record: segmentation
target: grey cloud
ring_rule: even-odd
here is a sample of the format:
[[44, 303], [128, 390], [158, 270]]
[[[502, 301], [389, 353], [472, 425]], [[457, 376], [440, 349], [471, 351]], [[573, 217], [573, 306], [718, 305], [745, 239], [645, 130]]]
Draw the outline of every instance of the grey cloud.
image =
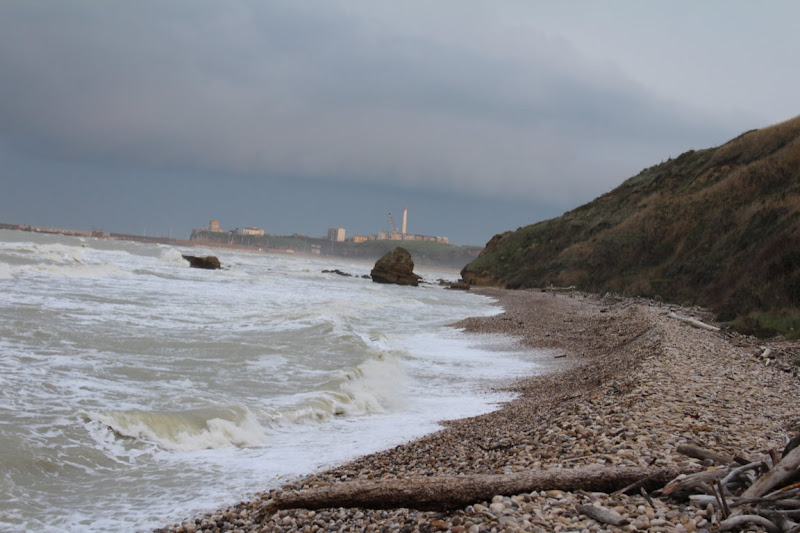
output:
[[500, 55], [488, 35], [486, 47], [469, 40], [468, 34], [445, 39], [429, 34], [405, 35], [399, 25], [389, 27], [360, 18], [340, 5], [291, 2], [215, 2], [178, 0], [167, 2], [146, 0], [126, 3], [65, 2], [3, 3], [0, 8], [0, 138], [9, 145], [44, 157], [146, 168], [190, 169], [300, 178], [335, 179], [459, 190], [465, 193], [503, 197], [548, 195], [558, 202], [570, 202], [577, 196], [600, 192], [628, 175], [631, 160], [646, 164], [666, 151], [711, 138], [722, 141], [720, 130], [702, 125], [708, 119], [659, 100], [616, 70], [590, 65], [565, 41], [534, 33], [515, 37], [516, 54]]

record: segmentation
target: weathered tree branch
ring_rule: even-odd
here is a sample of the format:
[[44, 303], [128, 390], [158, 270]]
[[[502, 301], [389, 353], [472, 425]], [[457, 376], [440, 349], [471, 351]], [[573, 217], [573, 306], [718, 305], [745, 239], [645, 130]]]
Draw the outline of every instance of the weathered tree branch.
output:
[[680, 316], [673, 312], [671, 312], [667, 315], [670, 317], [682, 321], [691, 325], [698, 328], [705, 329], [711, 331], [718, 331], [721, 329], [719, 327], [713, 326], [689, 317]]
[[800, 466], [800, 447], [795, 447], [776, 465], [767, 473], [761, 477], [741, 495], [745, 498], [757, 498], [762, 496], [782, 482], [788, 479], [797, 473]]
[[338, 507], [383, 509], [408, 508], [423, 510], [440, 510], [455, 509], [471, 503], [490, 499], [494, 496], [555, 489], [566, 491], [583, 490], [591, 492], [610, 492], [643, 478], [649, 478], [644, 487], [651, 490], [662, 487], [669, 481], [687, 470], [678, 468], [658, 469], [643, 467], [615, 468], [598, 467], [594, 468], [555, 469], [500, 475], [429, 477], [389, 480], [359, 480], [294, 492], [280, 493], [261, 507], [260, 514], [264, 516], [278, 510], [298, 508], [311, 509], [334, 508]]
[[669, 482], [664, 488], [662, 492], [665, 496], [694, 489], [704, 484], [712, 483], [723, 477], [729, 472], [729, 468], [725, 467], [714, 470], [703, 471], [688, 475], [684, 477], [676, 478]]
[[724, 464], [735, 463], [737, 458], [695, 446], [684, 444], [682, 444], [677, 447], [676, 451], [686, 456], [698, 459], [709, 459], [713, 460], [717, 463]]
[[757, 515], [739, 515], [741, 516], [732, 517], [720, 522], [719, 531], [729, 531], [749, 523], [755, 524], [761, 527], [769, 533], [781, 533], [781, 529], [768, 519]]

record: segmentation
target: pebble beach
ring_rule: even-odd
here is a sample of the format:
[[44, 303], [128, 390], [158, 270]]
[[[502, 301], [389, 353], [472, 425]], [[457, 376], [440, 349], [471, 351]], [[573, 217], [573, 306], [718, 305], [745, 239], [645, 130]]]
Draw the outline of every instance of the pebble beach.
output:
[[[360, 480], [398, 480], [436, 476], [498, 475], [547, 469], [638, 467], [701, 468], [701, 461], [676, 452], [679, 445], [692, 445], [720, 453], [759, 460], [800, 432], [800, 343], [768, 341], [698, 327], [683, 318], [711, 324], [712, 316], [702, 310], [647, 300], [564, 292], [480, 289], [481, 293], [496, 298], [505, 312], [492, 317], [467, 319], [452, 326], [469, 332], [512, 335], [522, 348], [544, 349], [548, 372], [508, 384], [517, 397], [489, 414], [445, 423], [444, 429], [425, 437], [298, 480], [243, 502], [157, 530], [161, 532], [396, 531], [509, 532], [598, 531], [715, 531], [717, 517], [705, 507], [695, 507], [686, 500], [643, 493], [616, 494], [552, 489], [518, 494], [499, 494], [454, 510], [424, 511], [404, 508], [384, 510], [336, 507], [317, 510], [294, 509], [263, 513], [263, 506], [281, 494]], [[585, 504], [617, 516], [617, 525], [587, 517]]]

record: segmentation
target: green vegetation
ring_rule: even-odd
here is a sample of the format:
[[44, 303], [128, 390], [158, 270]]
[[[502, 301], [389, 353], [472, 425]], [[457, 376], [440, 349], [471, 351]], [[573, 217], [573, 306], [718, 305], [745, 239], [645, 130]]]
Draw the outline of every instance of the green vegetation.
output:
[[574, 285], [588, 291], [659, 297], [673, 302], [706, 306], [716, 311], [720, 320], [749, 333], [765, 336], [780, 333], [798, 337], [800, 317], [800, 116], [789, 121], [764, 129], [748, 132], [717, 148], [687, 152], [676, 158], [644, 170], [610, 192], [562, 216], [495, 236], [477, 258], [463, 269], [462, 276], [473, 283], [519, 288]]

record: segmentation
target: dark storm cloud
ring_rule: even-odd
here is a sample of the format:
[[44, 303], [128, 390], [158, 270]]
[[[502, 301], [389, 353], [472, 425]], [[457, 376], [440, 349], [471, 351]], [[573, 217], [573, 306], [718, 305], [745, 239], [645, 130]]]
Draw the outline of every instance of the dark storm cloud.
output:
[[[124, 167], [203, 171], [292, 178], [329, 179], [459, 191], [468, 194], [514, 198], [546, 196], [559, 204], [588, 199], [631, 175], [631, 160], [648, 164], [676, 149], [699, 147], [725, 140], [723, 130], [707, 127], [708, 117], [658, 98], [613, 67], [592, 65], [566, 41], [533, 31], [505, 42], [502, 33], [461, 33], [455, 20], [451, 39], [428, 32], [405, 33], [383, 19], [364, 17], [346, 3], [161, 1], [146, 0], [134, 2], [4, 2], [0, 9], [0, 141], [36, 157]], [[398, 9], [396, 14], [412, 27], [425, 10], [411, 13]], [[453, 3], [453, 17], [461, 16]]]

